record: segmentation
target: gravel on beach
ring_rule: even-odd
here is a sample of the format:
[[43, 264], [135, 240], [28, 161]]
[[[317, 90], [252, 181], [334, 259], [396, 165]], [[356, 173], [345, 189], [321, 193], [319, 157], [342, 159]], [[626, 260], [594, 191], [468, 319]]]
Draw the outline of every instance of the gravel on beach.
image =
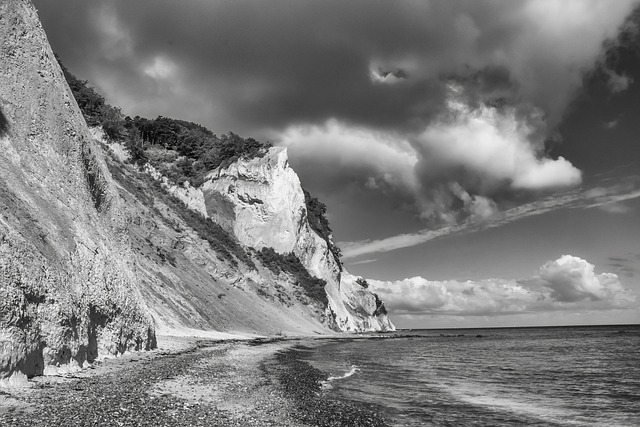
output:
[[1, 426], [234, 426], [385, 426], [384, 418], [372, 409], [331, 399], [322, 392], [321, 381], [326, 380], [326, 375], [300, 359], [303, 346], [293, 347], [296, 341], [268, 340], [256, 340], [247, 342], [224, 342], [201, 341], [193, 348], [175, 353], [142, 353], [129, 355], [126, 360], [110, 359], [94, 363], [93, 369], [88, 369], [67, 377], [42, 377], [33, 382], [34, 386], [27, 389], [12, 389], [0, 392], [0, 422]]
[[285, 393], [296, 404], [295, 418], [305, 425], [325, 427], [336, 426], [373, 427], [380, 427], [388, 425], [383, 416], [376, 412], [374, 408], [358, 404], [332, 399], [322, 392], [321, 383], [327, 380], [328, 375], [302, 360], [304, 356], [303, 352], [310, 349], [302, 345], [298, 345], [292, 348], [278, 352], [271, 362], [263, 367], [267, 372], [275, 372], [281, 387]]

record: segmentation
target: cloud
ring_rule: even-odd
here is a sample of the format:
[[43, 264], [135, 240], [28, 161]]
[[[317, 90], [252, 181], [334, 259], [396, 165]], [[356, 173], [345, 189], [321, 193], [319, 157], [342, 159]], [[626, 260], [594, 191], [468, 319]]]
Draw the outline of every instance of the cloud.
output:
[[417, 136], [415, 144], [422, 155], [419, 174], [427, 181], [441, 179], [438, 174], [470, 191], [486, 195], [505, 187], [515, 190], [541, 190], [575, 185], [581, 183], [581, 172], [561, 157], [556, 160], [544, 157], [542, 141], [537, 133], [543, 125], [542, 113], [534, 107], [491, 106], [483, 104], [475, 108], [471, 107], [462, 87], [457, 85], [450, 85], [446, 113]]
[[149, 64], [143, 67], [144, 74], [154, 79], [159, 80], [165, 80], [170, 78], [176, 74], [177, 65], [170, 60], [161, 56], [155, 56]]
[[521, 280], [490, 279], [475, 281], [431, 281], [421, 277], [415, 277], [392, 282], [368, 279], [372, 290], [379, 294], [392, 314], [410, 314], [419, 315], [432, 314], [462, 316], [491, 316], [564, 310], [600, 310], [617, 309], [633, 307], [637, 297], [623, 287], [617, 275], [612, 273], [595, 274], [594, 265], [578, 257], [564, 255], [557, 260], [548, 262], [540, 268], [539, 276]]
[[615, 214], [624, 214], [628, 213], [632, 211], [632, 208], [622, 203], [613, 202], [611, 203], [604, 204], [599, 207], [599, 208], [604, 211], [608, 213]]
[[505, 281], [491, 280], [475, 282], [443, 281], [430, 281], [421, 277], [415, 277], [395, 282], [383, 282], [368, 280], [373, 291], [380, 295], [388, 309], [394, 314], [444, 314], [467, 315], [510, 314], [525, 311], [529, 305], [535, 303], [537, 298], [536, 294], [516, 284]]
[[[232, 131], [289, 146], [291, 156], [305, 176], [303, 181], [314, 193], [342, 195], [346, 200], [349, 190], [374, 191], [403, 209], [410, 209], [433, 223], [458, 223], [469, 218], [484, 222], [517, 201], [538, 199], [542, 191], [579, 184], [582, 175], [568, 159], [547, 157], [543, 146], [582, 85], [583, 74], [604, 57], [603, 42], [617, 35], [618, 29], [638, 2], [634, 0], [589, 0], [496, 2], [458, 1], [345, 1], [297, 2], [274, 0], [266, 3], [241, 0], [230, 2], [172, 2], [111, 0], [105, 4], [81, 0], [35, 1], [51, 43], [71, 71], [97, 85], [109, 102], [121, 106], [126, 114], [152, 117], [163, 115], [201, 123], [218, 133]], [[618, 91], [630, 82], [623, 74], [611, 74], [608, 79]]]
[[607, 129], [612, 129], [616, 128], [619, 124], [619, 119], [615, 119], [613, 120], [607, 121], [603, 123], [603, 126]]
[[629, 86], [633, 83], [633, 78], [623, 74], [619, 74], [614, 71], [609, 69], [605, 69], [608, 79], [607, 84], [612, 93], [618, 93], [627, 90]]
[[396, 235], [381, 239], [349, 242], [338, 242], [338, 246], [342, 249], [342, 256], [346, 260], [369, 254], [389, 252], [395, 250], [419, 245], [444, 236], [458, 233], [471, 232], [486, 228], [497, 227], [526, 217], [543, 214], [555, 209], [564, 208], [570, 208], [583, 209], [598, 208], [613, 214], [629, 213], [631, 208], [621, 203], [640, 197], [640, 177], [630, 176], [613, 185], [593, 187], [585, 190], [571, 190], [555, 194], [533, 202], [527, 203], [499, 212], [488, 210], [491, 214], [480, 222], [471, 217], [461, 223], [432, 229], [426, 228], [414, 233], [407, 233]]
[[609, 261], [608, 265], [614, 268], [618, 273], [627, 277], [632, 278], [638, 273], [638, 269], [635, 265], [635, 263], [631, 258], [635, 258], [640, 259], [640, 256], [634, 256], [634, 254], [628, 254], [629, 258], [625, 257], [609, 257]]
[[375, 84], [395, 84], [400, 82], [408, 78], [407, 72], [400, 68], [393, 71], [388, 71], [381, 68], [377, 68], [371, 67], [369, 71], [371, 80]]
[[307, 171], [315, 166], [319, 169], [318, 178], [325, 188], [339, 187], [346, 181], [356, 180], [363, 186], [378, 190], [411, 191], [417, 187], [416, 178], [412, 172], [418, 160], [415, 151], [407, 141], [382, 132], [377, 132], [369, 129], [349, 126], [332, 119], [321, 125], [303, 125], [291, 126], [278, 136], [279, 143], [289, 148], [290, 156], [293, 162], [302, 163]]
[[595, 274], [593, 265], [582, 259], [568, 255], [564, 255], [557, 260], [548, 262], [540, 268], [540, 278], [546, 282], [546, 287], [551, 290], [551, 297], [558, 302], [574, 302], [587, 300], [596, 301], [612, 300], [624, 290], [616, 275], [611, 273]]
[[355, 242], [339, 242], [338, 245], [342, 251], [342, 258], [346, 260], [367, 254], [388, 252], [394, 250], [418, 245], [434, 239], [461, 231], [465, 229], [465, 224], [462, 225], [448, 226], [433, 230], [425, 229], [415, 233], [409, 233], [397, 235], [383, 239], [375, 240], [366, 240]]
[[289, 147], [293, 163], [302, 171], [322, 170], [322, 173], [302, 172], [313, 182], [320, 183], [325, 190], [332, 187], [338, 192], [340, 183], [351, 181], [369, 189], [393, 194], [397, 198], [403, 198], [405, 205], [412, 205], [418, 216], [436, 223], [455, 223], [461, 220], [484, 221], [501, 210], [493, 196], [499, 193], [504, 197], [524, 191], [534, 193], [572, 186], [581, 183], [581, 172], [563, 158], [553, 159], [545, 157], [537, 132], [542, 125], [541, 113], [537, 109], [482, 105], [472, 108], [462, 86], [450, 84], [448, 88], [447, 109], [425, 129], [413, 135], [360, 128], [331, 119], [323, 125], [293, 125], [274, 138], [278, 143]]
[[[34, 1], [53, 45], [70, 68], [92, 82], [107, 81], [100, 89], [119, 105], [137, 108], [127, 113], [154, 116], [160, 114], [191, 119], [214, 128], [254, 134], [267, 128], [280, 131], [293, 124], [306, 123], [321, 124], [331, 117], [360, 126], [397, 130], [421, 128], [441, 112], [448, 79], [457, 77], [482, 100], [503, 96], [511, 104], [529, 103], [541, 109], [551, 122], [557, 122], [581, 83], [582, 73], [602, 56], [602, 41], [613, 36], [637, 2], [630, 0], [569, 0], [561, 2], [480, 2], [468, 1], [426, 2], [344, 1], [296, 2], [277, 0], [265, 4], [243, 0], [231, 2], [171, 2], [113, 0], [105, 4], [76, 0]], [[181, 65], [180, 80], [188, 83], [184, 95], [202, 103], [203, 109], [186, 111], [179, 108], [185, 102], [175, 99], [162, 106], [137, 102], [139, 98], [153, 99], [144, 84], [143, 66], [156, 56]], [[204, 116], [209, 112], [223, 108], [224, 114]], [[105, 79], [107, 73], [116, 73], [121, 78]], [[116, 84], [128, 88], [115, 91]]]
[[350, 262], [349, 265], [358, 265], [372, 263], [377, 261], [377, 259], [365, 259], [363, 260], [356, 261], [354, 262]]
[[118, 16], [118, 11], [113, 4], [102, 4], [91, 11], [90, 18], [91, 22], [95, 28], [98, 37], [100, 41], [100, 51], [110, 62], [121, 58], [126, 58], [131, 56], [133, 52], [133, 41], [131, 33]]

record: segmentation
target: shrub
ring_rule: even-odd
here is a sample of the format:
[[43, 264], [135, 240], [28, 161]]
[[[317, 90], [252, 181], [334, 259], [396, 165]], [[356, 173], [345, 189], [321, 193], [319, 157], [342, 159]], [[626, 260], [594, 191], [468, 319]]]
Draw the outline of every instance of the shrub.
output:
[[368, 282], [363, 278], [362, 279], [361, 277], [357, 279], [356, 282], [358, 284], [364, 288], [367, 289], [369, 286]]
[[[133, 118], [127, 116], [124, 120], [124, 126], [130, 133], [137, 132], [140, 136], [142, 142], [139, 146], [157, 146], [167, 150], [174, 150], [179, 157], [179, 164], [175, 161], [170, 161], [176, 168], [169, 173], [168, 177], [173, 180], [188, 180], [198, 186], [203, 182], [203, 178], [210, 170], [220, 167], [225, 167], [240, 158], [251, 158], [263, 156], [271, 146], [269, 142], [263, 143], [251, 138], [243, 138], [232, 132], [218, 136], [199, 124], [160, 116], [155, 119], [148, 119], [137, 116]], [[156, 167], [160, 166], [158, 159], [148, 155], [147, 157]]]
[[[237, 266], [239, 260], [251, 268], [255, 269], [255, 264], [238, 241], [219, 225], [187, 207], [181, 200], [167, 192], [159, 183], [145, 173], [129, 169], [131, 173], [126, 176], [123, 170], [124, 166], [119, 166], [111, 162], [107, 162], [111, 174], [124, 188], [154, 212], [167, 226], [175, 228], [175, 224], [161, 213], [155, 205], [154, 198], [159, 199], [175, 213], [204, 240], [208, 242], [210, 246], [218, 255], [222, 259], [228, 261], [232, 266]], [[168, 259], [169, 263], [174, 260]]]
[[[175, 178], [187, 179], [194, 183], [202, 183], [204, 175], [211, 170], [221, 166], [226, 166], [240, 158], [262, 157], [272, 145], [270, 142], [263, 143], [251, 138], [243, 138], [232, 132], [218, 136], [201, 125], [183, 120], [159, 116], [155, 119], [148, 119], [137, 116], [124, 118], [120, 109], [106, 103], [104, 97], [89, 85], [88, 81], [79, 79], [68, 70], [56, 55], [66, 80], [88, 125], [93, 126], [102, 126], [108, 138], [112, 141], [125, 141], [125, 146], [129, 149], [133, 163], [143, 163], [151, 159], [145, 152], [145, 146], [158, 145], [165, 149], [175, 150], [183, 159]], [[6, 131], [6, 120], [0, 115], [0, 135]]]
[[386, 307], [382, 301], [376, 293], [373, 293], [374, 296], [376, 301], [376, 309], [373, 314], [375, 316], [386, 315], [387, 313]]
[[56, 54], [56, 58], [63, 72], [64, 76], [81, 111], [88, 125], [93, 126], [101, 125], [105, 106], [106, 106], [104, 97], [97, 92], [94, 88], [89, 85], [88, 81], [79, 79], [68, 70], [62, 63], [59, 57]]
[[307, 190], [303, 189], [303, 191], [305, 198], [305, 203], [307, 211], [307, 216], [309, 224], [314, 231], [325, 240], [329, 249], [338, 265], [342, 272], [341, 253], [340, 249], [333, 243], [331, 236], [332, 231], [329, 225], [329, 221], [326, 217], [326, 205], [310, 194]]
[[283, 272], [294, 277], [297, 285], [301, 287], [306, 295], [312, 300], [320, 303], [323, 307], [327, 307], [328, 301], [325, 289], [326, 281], [311, 276], [308, 271], [302, 264], [297, 256], [292, 253], [284, 254], [279, 254], [273, 248], [265, 247], [256, 253], [261, 262], [270, 270], [276, 274]]

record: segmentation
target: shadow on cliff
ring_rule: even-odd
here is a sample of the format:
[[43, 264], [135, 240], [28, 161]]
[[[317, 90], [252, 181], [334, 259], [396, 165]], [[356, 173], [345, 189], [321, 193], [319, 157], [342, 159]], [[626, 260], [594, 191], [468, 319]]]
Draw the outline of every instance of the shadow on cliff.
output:
[[9, 128], [9, 123], [8, 121], [4, 115], [1, 108], [0, 109], [0, 137], [1, 137], [5, 136], [8, 132]]

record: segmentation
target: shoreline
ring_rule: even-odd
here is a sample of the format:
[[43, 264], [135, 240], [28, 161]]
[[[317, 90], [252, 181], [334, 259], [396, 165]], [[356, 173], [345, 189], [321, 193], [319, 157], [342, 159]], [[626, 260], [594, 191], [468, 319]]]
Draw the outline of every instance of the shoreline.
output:
[[300, 359], [303, 353], [327, 340], [371, 338], [364, 336], [328, 336], [278, 337], [241, 337], [210, 339], [193, 336], [160, 336], [158, 350], [128, 353], [118, 357], [103, 359], [80, 371], [67, 374], [37, 377], [28, 382], [30, 386], [0, 389], [0, 426], [72, 425], [227, 426], [330, 426], [384, 426], [384, 419], [373, 410], [327, 397], [320, 385], [329, 376]]
[[276, 353], [272, 359], [271, 364], [263, 366], [264, 370], [276, 376], [285, 393], [296, 405], [295, 419], [303, 425], [326, 426], [382, 427], [388, 425], [384, 417], [369, 405], [361, 403], [355, 403], [328, 396], [323, 384], [328, 380], [329, 374], [314, 367], [308, 362], [303, 361], [305, 352], [314, 350], [307, 345], [321, 345], [318, 340], [311, 342], [304, 342], [296, 344], [283, 351]]

